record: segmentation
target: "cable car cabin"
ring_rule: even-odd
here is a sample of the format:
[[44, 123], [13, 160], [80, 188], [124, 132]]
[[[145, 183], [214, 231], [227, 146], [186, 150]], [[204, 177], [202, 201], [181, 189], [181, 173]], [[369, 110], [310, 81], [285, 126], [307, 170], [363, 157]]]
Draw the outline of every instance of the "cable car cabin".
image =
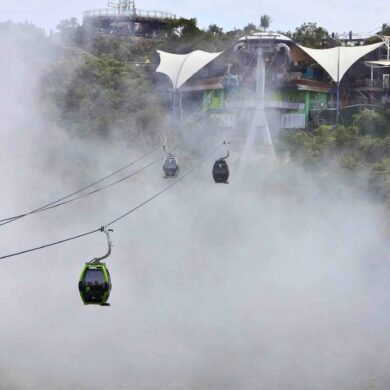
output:
[[178, 159], [176, 157], [172, 156], [169, 156], [165, 158], [165, 160], [163, 166], [164, 173], [166, 178], [172, 178], [177, 176], [179, 169]]
[[227, 184], [228, 183], [229, 173], [229, 169], [227, 164], [225, 160], [224, 159], [220, 159], [216, 161], [215, 161], [212, 172], [214, 180], [217, 183], [223, 183]]
[[86, 263], [86, 264], [80, 275], [79, 288], [80, 294], [83, 301], [85, 305], [91, 304], [100, 305], [107, 305], [108, 307], [107, 301], [109, 297], [112, 286], [109, 271], [104, 263]]

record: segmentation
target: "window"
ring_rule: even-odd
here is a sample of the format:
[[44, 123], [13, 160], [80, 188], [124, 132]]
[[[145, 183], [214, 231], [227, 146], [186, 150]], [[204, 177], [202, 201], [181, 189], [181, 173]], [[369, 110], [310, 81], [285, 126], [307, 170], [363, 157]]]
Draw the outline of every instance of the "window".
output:
[[295, 128], [304, 128], [306, 127], [305, 120], [305, 115], [303, 114], [283, 114], [282, 117], [282, 128], [286, 129]]
[[106, 280], [105, 279], [104, 273], [102, 269], [88, 269], [85, 274], [84, 279], [84, 283], [87, 284], [94, 284], [92, 285], [99, 284], [104, 284]]

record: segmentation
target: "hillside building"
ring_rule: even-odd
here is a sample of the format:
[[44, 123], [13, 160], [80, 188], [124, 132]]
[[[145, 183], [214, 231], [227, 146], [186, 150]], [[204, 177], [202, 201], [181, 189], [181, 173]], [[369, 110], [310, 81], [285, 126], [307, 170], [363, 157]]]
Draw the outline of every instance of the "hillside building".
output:
[[203, 109], [209, 116], [219, 120], [223, 126], [233, 127], [255, 107], [256, 72], [256, 60], [258, 49], [262, 50], [266, 73], [265, 83], [266, 91], [264, 105], [272, 135], [277, 134], [280, 129], [309, 128], [339, 121], [366, 107], [376, 108], [390, 103], [390, 74], [389, 37], [382, 37], [382, 42], [364, 46], [342, 46], [326, 49], [311, 49], [298, 45], [288, 37], [277, 33], [263, 32], [240, 38], [233, 47], [221, 53], [208, 53], [197, 51], [184, 55], [178, 55], [160, 52], [161, 61], [157, 71], [166, 74], [171, 81], [175, 110], [182, 112], [203, 103]]

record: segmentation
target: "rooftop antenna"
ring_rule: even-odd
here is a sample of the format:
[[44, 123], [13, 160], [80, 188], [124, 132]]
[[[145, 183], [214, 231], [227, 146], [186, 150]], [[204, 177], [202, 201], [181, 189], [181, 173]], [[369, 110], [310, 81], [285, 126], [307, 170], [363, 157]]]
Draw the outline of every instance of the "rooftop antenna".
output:
[[112, 8], [116, 8], [118, 12], [118, 15], [132, 11], [133, 14], [135, 14], [135, 0], [119, 0], [115, 1], [109, 0], [108, 3], [108, 7]]

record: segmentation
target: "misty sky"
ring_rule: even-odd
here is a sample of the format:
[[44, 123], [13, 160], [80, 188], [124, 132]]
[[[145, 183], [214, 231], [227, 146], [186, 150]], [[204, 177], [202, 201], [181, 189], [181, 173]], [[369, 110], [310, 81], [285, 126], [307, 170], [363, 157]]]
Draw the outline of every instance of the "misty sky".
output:
[[[390, 260], [389, 219], [382, 209], [341, 182], [341, 175], [312, 175], [284, 161], [269, 162], [256, 156], [238, 173], [244, 136], [231, 137], [229, 164], [231, 171], [228, 185], [215, 185], [210, 171], [215, 159], [226, 154], [225, 145], [176, 186], [114, 225], [112, 255], [106, 260], [113, 282], [109, 307], [83, 306], [77, 286], [84, 263], [106, 252], [106, 238], [100, 233], [1, 261], [0, 306], [0, 389], [14, 390], [109, 389], [292, 389], [390, 389], [389, 361], [390, 357]], [[69, 131], [53, 123], [54, 112], [47, 113], [40, 88], [47, 60], [38, 47], [26, 47], [14, 28], [9, 35], [0, 33], [0, 78], [0, 174], [3, 182], [0, 197], [0, 218], [35, 209], [112, 172], [137, 158], [154, 145], [143, 145], [141, 133], [130, 127], [127, 139], [113, 127], [108, 138], [72, 137]], [[34, 247], [97, 228], [136, 206], [165, 187], [161, 166], [156, 164], [129, 180], [77, 202], [42, 213], [32, 215], [1, 227], [0, 256]], [[227, 138], [215, 131], [214, 124], [191, 116], [200, 126], [192, 131], [182, 131], [177, 153], [183, 173], [200, 161], [196, 156], [204, 155]], [[81, 7], [55, 3], [38, 19], [38, 0], [32, 0], [30, 19], [39, 25], [76, 14]], [[149, 160], [163, 157], [162, 150], [157, 151], [132, 168], [146, 167]], [[163, 128], [155, 127], [155, 139], [165, 136]]]
[[[215, 23], [226, 30], [243, 27], [250, 22], [258, 24], [260, 15], [267, 14], [272, 17], [271, 29], [283, 31], [293, 30], [304, 22], [314, 22], [326, 28], [331, 32], [343, 33], [351, 30], [355, 33], [364, 33], [376, 31], [382, 24], [390, 22], [390, 16], [385, 12], [388, 8], [388, 0], [349, 0], [339, 1], [333, 0], [313, 2], [308, 0], [271, 2], [263, 0], [247, 0], [244, 4], [231, 0], [197, 1], [170, 0], [163, 2], [156, 0], [143, 0], [136, 2], [136, 7], [140, 9], [159, 10], [171, 12], [177, 15], [189, 18], [196, 17], [201, 28], [207, 28], [210, 24]], [[81, 1], [71, 0], [60, 2], [45, 0], [21, 0], [16, 2], [0, 0], [0, 21], [10, 20], [20, 22], [28, 21], [48, 30], [54, 29], [59, 21], [75, 16], [81, 22], [84, 9], [104, 8], [106, 4], [105, 0], [89, 0]]]

